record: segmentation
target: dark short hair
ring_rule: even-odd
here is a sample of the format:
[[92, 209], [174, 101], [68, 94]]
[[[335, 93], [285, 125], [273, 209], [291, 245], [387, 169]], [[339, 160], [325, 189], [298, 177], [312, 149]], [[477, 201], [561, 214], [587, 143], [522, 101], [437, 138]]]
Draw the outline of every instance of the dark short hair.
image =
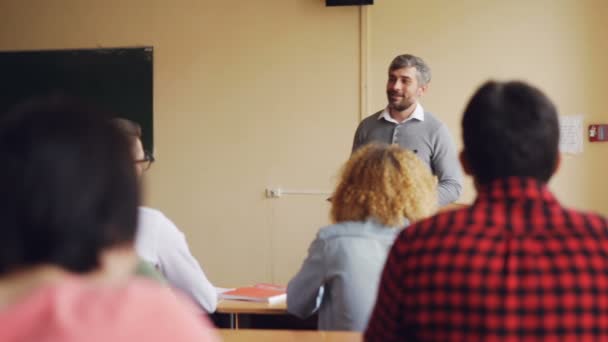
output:
[[404, 54], [398, 56], [394, 58], [389, 67], [389, 72], [392, 71], [404, 68], [414, 67], [417, 72], [417, 79], [419, 86], [423, 86], [428, 84], [431, 80], [431, 72], [430, 67], [426, 64], [422, 58], [409, 54]]
[[137, 208], [139, 201], [139, 192], [127, 138], [109, 123], [109, 117], [65, 98], [48, 98], [29, 102], [4, 115], [0, 121], [0, 190], [0, 217], [2, 236], [0, 240], [0, 276], [13, 271], [44, 264], [52, 264], [77, 273], [89, 272], [99, 266], [99, 258], [102, 251], [107, 248], [133, 242], [137, 221]]
[[558, 119], [555, 106], [543, 92], [528, 84], [518, 81], [502, 82], [488, 81], [477, 90], [467, 105], [462, 122], [462, 129], [464, 145], [464, 153], [476, 181], [483, 184], [497, 179], [513, 176], [530, 177], [546, 183], [554, 173], [558, 157], [559, 131]]

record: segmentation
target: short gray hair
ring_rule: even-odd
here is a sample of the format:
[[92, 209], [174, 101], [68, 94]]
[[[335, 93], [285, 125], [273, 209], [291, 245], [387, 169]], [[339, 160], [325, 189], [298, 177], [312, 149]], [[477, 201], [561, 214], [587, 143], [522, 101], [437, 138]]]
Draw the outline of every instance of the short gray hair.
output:
[[404, 54], [398, 56], [394, 58], [389, 67], [389, 72], [391, 71], [409, 67], [413, 67], [416, 68], [417, 74], [417, 79], [420, 86], [424, 86], [428, 84], [431, 80], [431, 71], [428, 65], [419, 57], [412, 55], [408, 54]]

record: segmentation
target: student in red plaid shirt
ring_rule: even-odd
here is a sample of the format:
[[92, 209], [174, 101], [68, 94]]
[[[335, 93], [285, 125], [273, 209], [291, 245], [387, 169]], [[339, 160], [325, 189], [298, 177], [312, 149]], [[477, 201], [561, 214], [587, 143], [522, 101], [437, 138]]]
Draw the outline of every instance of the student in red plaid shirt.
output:
[[464, 146], [460, 159], [466, 173], [473, 176], [478, 194], [477, 198], [471, 207], [441, 214], [413, 225], [401, 233], [392, 248], [383, 272], [377, 301], [364, 337], [370, 341], [608, 341], [608, 227], [606, 219], [598, 215], [563, 208], [545, 185], [559, 165], [559, 133], [557, 113], [553, 104], [540, 90], [521, 82], [487, 82], [475, 94], [466, 108], [462, 123]]

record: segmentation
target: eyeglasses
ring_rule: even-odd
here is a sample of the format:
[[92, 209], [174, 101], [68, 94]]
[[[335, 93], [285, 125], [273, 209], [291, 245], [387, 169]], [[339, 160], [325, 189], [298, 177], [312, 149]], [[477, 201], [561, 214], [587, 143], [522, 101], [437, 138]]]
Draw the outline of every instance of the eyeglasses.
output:
[[142, 170], [145, 171], [149, 169], [154, 161], [155, 161], [155, 159], [151, 152], [147, 151], [144, 151], [144, 158], [139, 160], [135, 160], [135, 163], [138, 164], [142, 165]]

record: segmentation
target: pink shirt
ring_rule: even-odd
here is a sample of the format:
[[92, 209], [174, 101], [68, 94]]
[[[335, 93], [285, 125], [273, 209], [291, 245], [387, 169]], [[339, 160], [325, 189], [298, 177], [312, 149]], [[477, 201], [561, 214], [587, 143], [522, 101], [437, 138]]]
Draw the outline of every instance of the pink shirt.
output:
[[0, 307], [0, 342], [43, 342], [110, 341], [121, 342], [144, 341], [149, 342], [164, 341], [219, 341], [217, 335], [207, 318], [197, 313], [195, 308], [166, 289], [146, 280], [134, 280], [126, 285], [113, 287], [94, 285], [77, 278], [72, 278], [61, 283], [40, 288], [21, 300], [5, 307]]

